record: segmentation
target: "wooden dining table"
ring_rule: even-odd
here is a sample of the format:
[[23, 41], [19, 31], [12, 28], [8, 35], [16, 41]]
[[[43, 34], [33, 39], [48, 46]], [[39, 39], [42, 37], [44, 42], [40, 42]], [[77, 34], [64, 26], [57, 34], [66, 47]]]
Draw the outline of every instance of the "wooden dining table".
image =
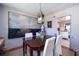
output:
[[51, 37], [53, 36], [45, 36], [45, 37], [42, 41], [41, 38], [37, 37], [38, 38], [23, 38], [23, 55], [24, 57], [27, 52], [27, 46], [30, 48], [29, 53], [30, 51], [30, 56], [33, 56], [33, 51], [37, 51], [37, 55], [40, 56], [40, 51], [42, 51], [44, 47], [46, 39], [50, 38]]

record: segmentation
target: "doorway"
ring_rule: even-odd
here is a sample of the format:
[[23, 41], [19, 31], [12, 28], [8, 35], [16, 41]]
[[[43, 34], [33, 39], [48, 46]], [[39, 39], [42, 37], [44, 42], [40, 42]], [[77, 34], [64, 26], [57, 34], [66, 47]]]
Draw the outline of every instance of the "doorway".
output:
[[69, 48], [70, 46], [70, 31], [71, 21], [70, 23], [71, 19], [71, 16], [68, 15], [68, 16], [59, 17], [58, 20], [57, 24], [58, 22], [58, 27], [59, 31], [58, 29], [59, 33], [58, 34], [62, 35], [62, 43], [60, 43], [64, 46]]

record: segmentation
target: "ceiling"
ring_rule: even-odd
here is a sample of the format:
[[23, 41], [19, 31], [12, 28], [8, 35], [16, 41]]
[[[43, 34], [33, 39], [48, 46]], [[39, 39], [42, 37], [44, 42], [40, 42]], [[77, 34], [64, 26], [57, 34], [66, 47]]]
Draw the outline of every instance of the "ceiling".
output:
[[[13, 8], [22, 12], [27, 13], [28, 13], [34, 16], [38, 16], [40, 13], [40, 3], [5, 3], [2, 5], [5, 5], [11, 8]], [[71, 7], [75, 5], [77, 5], [77, 3], [41, 3], [41, 9], [44, 15], [47, 15], [51, 13], [54, 13], [61, 10]]]

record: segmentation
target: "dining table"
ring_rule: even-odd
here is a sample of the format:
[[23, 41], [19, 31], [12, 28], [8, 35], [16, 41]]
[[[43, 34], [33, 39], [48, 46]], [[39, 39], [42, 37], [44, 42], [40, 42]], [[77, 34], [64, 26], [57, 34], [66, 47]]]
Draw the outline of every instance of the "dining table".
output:
[[32, 38], [23, 38], [23, 55], [24, 57], [27, 52], [27, 45], [30, 49], [29, 52], [31, 57], [32, 55], [33, 57], [33, 51], [37, 51], [37, 55], [40, 56], [40, 51], [42, 51], [44, 47], [46, 39], [53, 37], [51, 36], [47, 35], [43, 38], [45, 39], [41, 39], [40, 37]]

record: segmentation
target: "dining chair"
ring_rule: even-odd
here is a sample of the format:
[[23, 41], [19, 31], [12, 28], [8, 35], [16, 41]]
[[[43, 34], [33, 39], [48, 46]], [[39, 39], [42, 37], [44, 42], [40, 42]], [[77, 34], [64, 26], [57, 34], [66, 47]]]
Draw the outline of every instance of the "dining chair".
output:
[[61, 43], [62, 35], [57, 35], [56, 40], [54, 44], [55, 44], [54, 49], [54, 56], [62, 56], [62, 52]]
[[36, 32], [36, 37], [39, 37], [40, 36], [40, 32]]
[[[23, 55], [24, 57], [27, 52], [27, 47], [24, 46], [26, 46], [25, 42], [26, 40], [31, 40], [33, 38], [33, 34], [31, 33], [25, 33], [25, 37], [23, 39]], [[29, 38], [30, 39], [28, 39], [28, 38]]]
[[43, 56], [53, 56], [53, 51], [54, 47], [55, 37], [50, 37], [52, 38], [46, 39], [46, 40], [43, 53]]
[[25, 33], [25, 37], [27, 41], [28, 39], [26, 38], [32, 38], [33, 36], [33, 34], [31, 33]]

